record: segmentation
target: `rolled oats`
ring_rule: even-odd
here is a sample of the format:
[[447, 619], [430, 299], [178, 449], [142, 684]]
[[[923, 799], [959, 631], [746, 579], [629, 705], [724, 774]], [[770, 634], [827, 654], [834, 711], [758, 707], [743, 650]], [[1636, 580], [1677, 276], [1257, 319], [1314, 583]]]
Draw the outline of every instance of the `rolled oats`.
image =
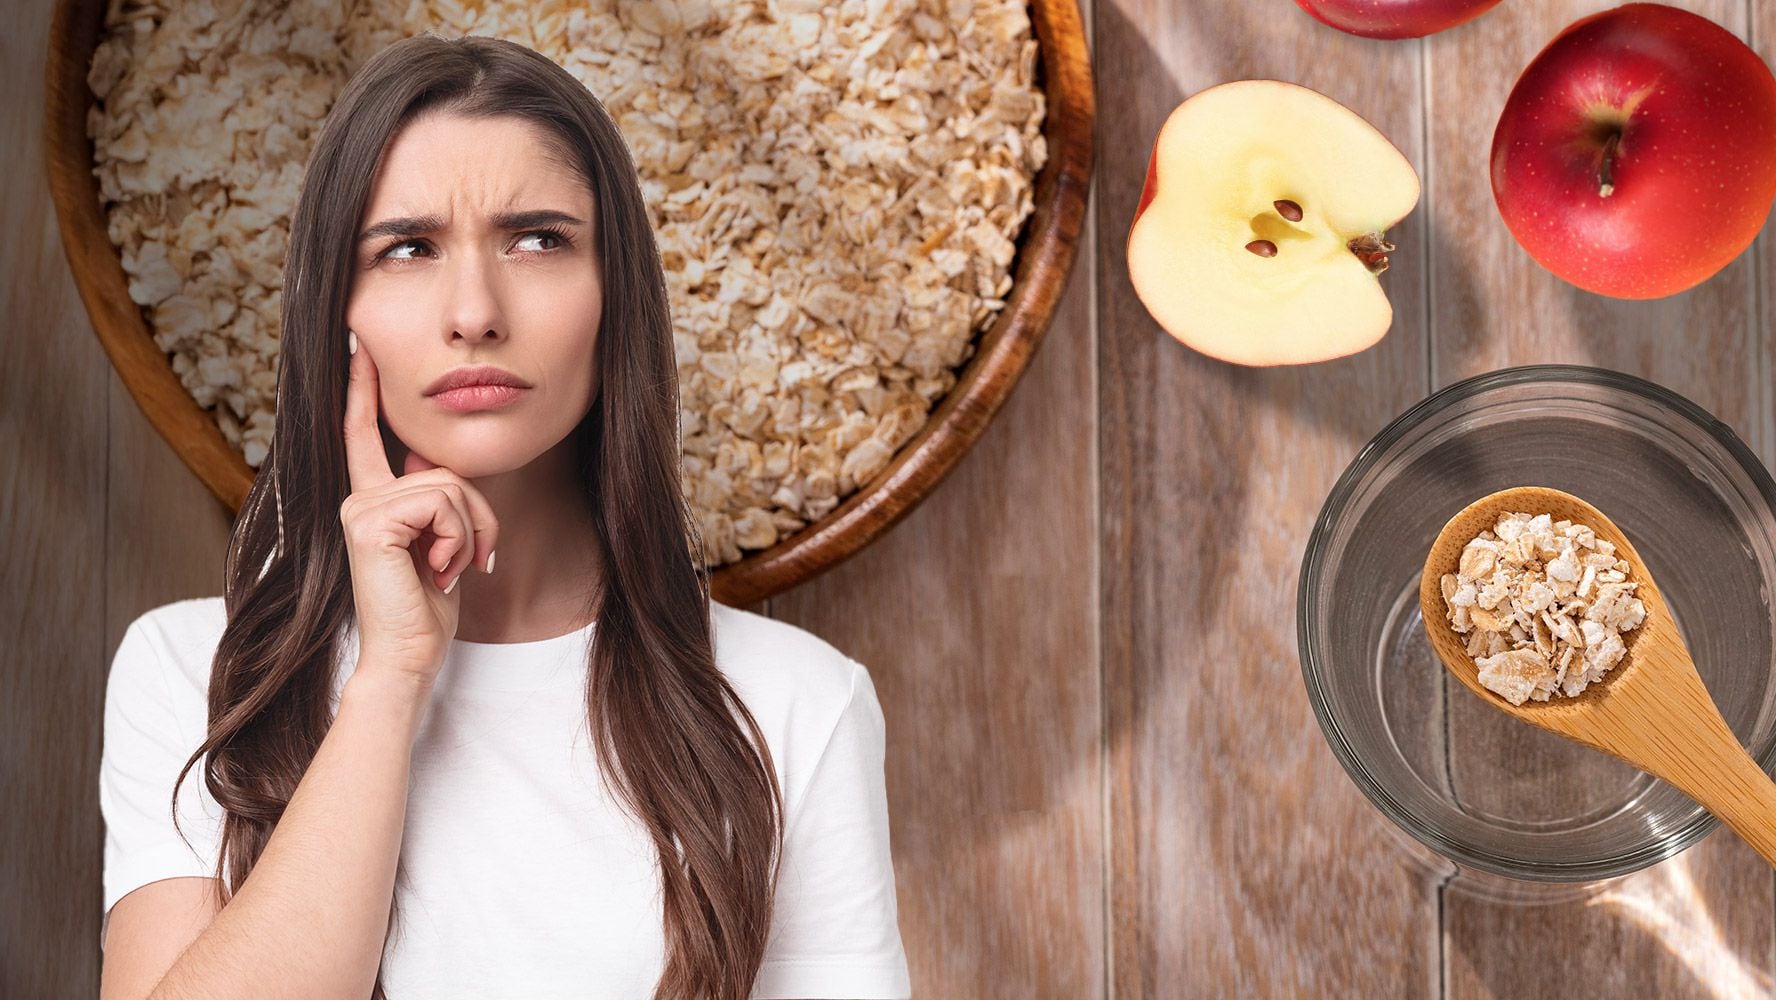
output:
[[637, 165], [669, 285], [679, 374], [683, 476], [710, 565], [734, 562], [823, 516], [882, 468], [920, 428], [1005, 303], [1016, 238], [1032, 209], [1033, 178], [1046, 161], [1044, 93], [1034, 84], [1036, 49], [1026, 4], [1017, 0], [591, 0], [587, 2], [323, 0], [110, 0], [103, 36], [87, 73], [98, 102], [87, 119], [98, 180], [130, 289], [184, 385], [255, 469], [270, 445], [287, 232], [312, 138], [346, 79], [376, 50], [419, 31], [500, 36], [538, 49], [587, 84], [621, 128]]
[[1439, 581], [1447, 616], [1455, 631], [1466, 636], [1465, 651], [1476, 660], [1481, 684], [1518, 706], [1529, 700], [1546, 701], [1556, 692], [1574, 697], [1618, 664], [1627, 651], [1621, 634], [1638, 627], [1645, 619], [1645, 607], [1628, 578], [1633, 568], [1588, 526], [1551, 518], [1550, 514], [1507, 513], [1463, 548], [1456, 573], [1444, 574]]

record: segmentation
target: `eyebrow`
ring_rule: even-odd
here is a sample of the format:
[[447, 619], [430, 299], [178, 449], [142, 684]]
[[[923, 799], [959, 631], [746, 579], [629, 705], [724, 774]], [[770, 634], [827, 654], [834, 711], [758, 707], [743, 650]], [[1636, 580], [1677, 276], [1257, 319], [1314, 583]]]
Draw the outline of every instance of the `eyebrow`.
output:
[[[380, 221], [366, 228], [356, 239], [359, 244], [381, 237], [392, 236], [411, 238], [431, 235], [446, 227], [442, 216], [432, 215], [392, 218]], [[552, 209], [534, 209], [499, 213], [491, 218], [494, 226], [507, 232], [555, 224], [583, 225], [584, 221], [568, 213]]]

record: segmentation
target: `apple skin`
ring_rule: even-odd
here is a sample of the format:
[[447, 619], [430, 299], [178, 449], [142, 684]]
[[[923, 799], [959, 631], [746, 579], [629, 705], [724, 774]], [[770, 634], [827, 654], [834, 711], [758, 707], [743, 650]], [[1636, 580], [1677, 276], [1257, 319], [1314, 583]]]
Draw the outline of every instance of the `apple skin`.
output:
[[1298, 6], [1325, 24], [1351, 34], [1378, 39], [1401, 39], [1425, 36], [1465, 23], [1492, 9], [1501, 0], [1296, 0]]
[[1133, 216], [1133, 221], [1138, 221], [1157, 193], [1159, 143], [1157, 137], [1150, 150], [1150, 156], [1143, 185], [1143, 189]]
[[[1491, 183], [1499, 211], [1512, 234], [1535, 260], [1561, 278], [1591, 292], [1624, 299], [1655, 299], [1691, 288], [1724, 268], [1754, 240], [1776, 199], [1776, 78], [1756, 53], [1730, 32], [1700, 15], [1660, 4], [1634, 3], [1585, 17], [1561, 32], [1525, 69], [1507, 100], [1494, 134], [1490, 160]], [[1615, 155], [1605, 157], [1614, 135]]]

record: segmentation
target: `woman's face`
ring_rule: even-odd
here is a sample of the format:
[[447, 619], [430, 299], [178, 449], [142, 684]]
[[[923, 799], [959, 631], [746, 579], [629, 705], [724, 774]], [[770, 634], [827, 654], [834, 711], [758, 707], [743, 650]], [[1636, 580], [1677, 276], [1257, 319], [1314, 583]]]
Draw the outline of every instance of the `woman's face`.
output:
[[[436, 112], [415, 119], [391, 140], [373, 180], [366, 214], [360, 223], [346, 320], [377, 365], [383, 419], [406, 448], [469, 479], [520, 469], [567, 437], [586, 414], [598, 388], [594, 354], [602, 307], [601, 281], [593, 243], [595, 214], [592, 194], [580, 174], [552, 157], [537, 126], [513, 117], [474, 119]], [[469, 389], [429, 395], [433, 383], [456, 369], [483, 365], [505, 370], [524, 386], [513, 390]]]

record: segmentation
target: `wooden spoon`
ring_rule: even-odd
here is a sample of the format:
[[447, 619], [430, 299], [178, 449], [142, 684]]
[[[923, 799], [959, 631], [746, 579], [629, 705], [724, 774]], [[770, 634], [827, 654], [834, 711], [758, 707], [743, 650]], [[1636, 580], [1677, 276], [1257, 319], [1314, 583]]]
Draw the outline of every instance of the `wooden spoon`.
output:
[[[1467, 506], [1443, 527], [1425, 560], [1420, 589], [1421, 611], [1430, 642], [1449, 671], [1496, 710], [1612, 755], [1677, 787], [1733, 829], [1770, 863], [1776, 866], [1776, 784], [1731, 732], [1701, 680], [1662, 595], [1630, 541], [1608, 517], [1584, 500], [1552, 488], [1520, 487], [1491, 494]], [[1479, 682], [1477, 665], [1448, 619], [1440, 585], [1443, 574], [1456, 572], [1463, 548], [1504, 513], [1546, 514], [1589, 526], [1631, 565], [1628, 575], [1647, 611], [1643, 624], [1621, 635], [1628, 651], [1618, 665], [1574, 698], [1555, 692], [1548, 701], [1514, 705]]]

